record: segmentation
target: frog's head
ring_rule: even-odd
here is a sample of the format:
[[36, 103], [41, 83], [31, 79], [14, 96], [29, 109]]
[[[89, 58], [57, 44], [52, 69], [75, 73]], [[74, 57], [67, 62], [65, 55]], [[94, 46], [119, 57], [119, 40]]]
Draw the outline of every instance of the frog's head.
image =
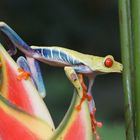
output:
[[109, 55], [105, 56], [107, 57], [94, 57], [93, 62], [93, 67], [94, 71], [100, 72], [103, 73], [113, 73], [111, 72], [121, 73], [123, 69], [123, 68], [122, 64], [114, 60], [113, 56]]

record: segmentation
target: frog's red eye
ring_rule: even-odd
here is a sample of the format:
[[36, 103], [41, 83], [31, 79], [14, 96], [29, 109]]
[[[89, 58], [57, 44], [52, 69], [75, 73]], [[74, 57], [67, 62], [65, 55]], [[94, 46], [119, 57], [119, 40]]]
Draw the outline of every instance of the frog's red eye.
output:
[[109, 68], [112, 67], [113, 63], [113, 60], [110, 58], [106, 58], [105, 62], [104, 60], [104, 65]]

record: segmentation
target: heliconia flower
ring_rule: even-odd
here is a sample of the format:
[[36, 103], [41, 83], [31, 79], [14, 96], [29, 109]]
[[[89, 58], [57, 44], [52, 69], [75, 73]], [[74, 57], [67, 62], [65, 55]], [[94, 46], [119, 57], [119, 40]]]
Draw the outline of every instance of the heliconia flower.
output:
[[30, 115], [26, 112], [17, 107], [12, 104], [2, 96], [0, 94], [0, 139], [3, 140], [16, 140], [20, 139], [25, 140], [47, 140], [53, 134], [53, 130], [48, 124], [48, 123], [41, 119], [34, 116]]
[[18, 80], [17, 78], [19, 74], [20, 74], [18, 70], [19, 68], [18, 66], [10, 56], [4, 49], [0, 44], [0, 52], [1, 70], [1, 91], [1, 95], [3, 96], [14, 104], [21, 108], [25, 111], [32, 115], [38, 116], [48, 122], [53, 129], [54, 127], [53, 122], [50, 115], [48, 110], [45, 104], [39, 95], [37, 91], [33, 85], [30, 81], [30, 79], [28, 80]]
[[30, 78], [25, 80], [24, 79], [20, 80], [17, 78], [20, 74], [18, 65], [14, 61], [6, 51], [1, 44], [0, 46], [0, 102], [0, 140], [16, 140], [20, 139], [25, 140], [94, 140], [95, 138], [92, 131], [92, 126], [91, 122], [89, 109], [88, 105], [88, 101], [84, 101], [81, 107], [81, 110], [77, 111], [75, 107], [80, 103], [80, 99], [75, 90], [71, 104], [65, 116], [58, 127], [55, 129], [52, 119], [48, 110], [46, 106], [35, 87], [31, 82]]

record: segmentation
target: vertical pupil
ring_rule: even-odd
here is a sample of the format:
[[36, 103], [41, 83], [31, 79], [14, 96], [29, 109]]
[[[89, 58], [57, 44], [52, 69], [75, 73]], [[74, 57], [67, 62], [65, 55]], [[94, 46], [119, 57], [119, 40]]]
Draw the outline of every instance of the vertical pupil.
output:
[[113, 63], [112, 59], [111, 58], [107, 58], [105, 61], [105, 66], [108, 67], [112, 67]]

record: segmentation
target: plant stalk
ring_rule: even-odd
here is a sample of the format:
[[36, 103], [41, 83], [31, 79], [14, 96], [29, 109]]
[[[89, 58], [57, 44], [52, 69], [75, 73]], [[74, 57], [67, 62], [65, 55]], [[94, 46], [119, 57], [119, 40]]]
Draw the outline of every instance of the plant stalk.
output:
[[135, 120], [134, 118], [133, 111], [134, 113], [133, 105], [134, 97], [133, 99], [134, 89], [134, 83], [133, 74], [134, 70], [133, 61], [133, 46], [132, 37], [131, 12], [131, 7], [130, 0], [119, 0], [119, 12], [120, 28], [120, 32], [121, 48], [122, 62], [124, 67], [123, 74], [123, 81], [125, 105], [125, 121], [126, 135], [126, 139], [129, 140], [135, 140], [134, 129]]
[[134, 102], [135, 111], [134, 109], [135, 115], [135, 136], [137, 140], [140, 140], [140, 0], [131, 0], [132, 6], [132, 20], [133, 36], [134, 53], [134, 74], [135, 82], [134, 80], [135, 90], [135, 104]]

